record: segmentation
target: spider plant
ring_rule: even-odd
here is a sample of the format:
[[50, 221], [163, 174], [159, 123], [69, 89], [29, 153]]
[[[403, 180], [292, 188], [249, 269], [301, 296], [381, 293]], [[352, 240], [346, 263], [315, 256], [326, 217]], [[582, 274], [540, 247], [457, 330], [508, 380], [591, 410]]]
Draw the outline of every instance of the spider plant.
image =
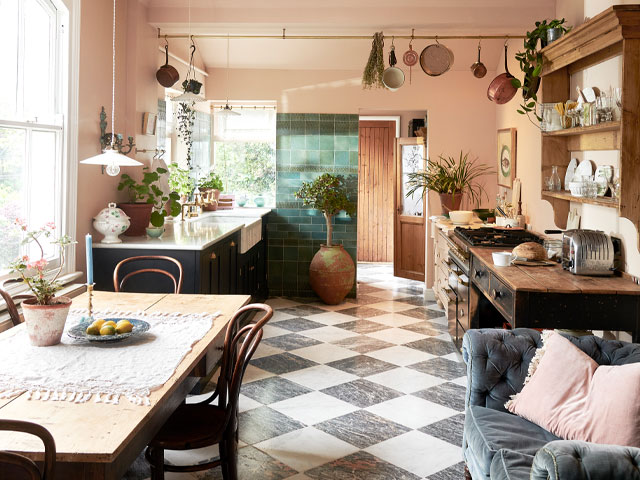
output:
[[426, 170], [409, 173], [407, 185], [408, 189], [406, 196], [410, 197], [417, 192], [424, 194], [427, 189], [442, 194], [450, 194], [455, 201], [455, 195], [469, 194], [472, 202], [479, 206], [483, 196], [488, 197], [483, 185], [478, 182], [479, 177], [490, 174], [495, 173], [489, 166], [478, 163], [478, 158], [469, 159], [469, 153], [460, 152], [459, 160], [449, 156], [447, 157], [440, 155], [438, 160], [428, 160]]

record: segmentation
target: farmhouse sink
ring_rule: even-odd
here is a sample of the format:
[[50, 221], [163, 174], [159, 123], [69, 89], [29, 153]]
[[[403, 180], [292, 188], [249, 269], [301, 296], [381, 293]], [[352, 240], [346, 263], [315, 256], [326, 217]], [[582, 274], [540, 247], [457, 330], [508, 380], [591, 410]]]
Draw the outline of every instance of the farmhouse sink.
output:
[[220, 223], [242, 225], [240, 232], [240, 248], [239, 253], [244, 254], [262, 239], [262, 218], [259, 216], [248, 216], [216, 215], [217, 212], [208, 212], [192, 220], [204, 223]]

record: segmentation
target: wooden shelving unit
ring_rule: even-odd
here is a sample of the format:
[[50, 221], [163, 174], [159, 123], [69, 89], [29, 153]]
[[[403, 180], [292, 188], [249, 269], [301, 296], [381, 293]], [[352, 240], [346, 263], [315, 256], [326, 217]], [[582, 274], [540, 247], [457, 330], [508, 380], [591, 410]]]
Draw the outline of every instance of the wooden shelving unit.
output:
[[555, 224], [560, 228], [566, 228], [568, 214], [571, 202], [599, 205], [619, 209], [619, 214], [631, 220], [638, 230], [640, 226], [640, 136], [640, 45], [640, 5], [617, 5], [607, 9], [546, 47], [542, 51], [544, 61], [540, 97], [543, 103], [564, 102], [575, 94], [570, 91], [570, 75], [619, 55], [622, 63], [621, 85], [623, 94], [620, 121], [542, 133], [541, 180], [551, 175], [552, 166], [558, 166], [558, 174], [563, 178], [571, 158], [571, 152], [598, 150], [620, 150], [620, 199], [574, 197], [568, 192], [557, 192], [541, 191], [541, 197], [553, 205]]
[[566, 191], [554, 192], [556, 191], [542, 191], [542, 197], [549, 199], [559, 199], [578, 203], [598, 205], [613, 208], [619, 208], [619, 201], [610, 197], [599, 197], [593, 198], [572, 196], [570, 192]]

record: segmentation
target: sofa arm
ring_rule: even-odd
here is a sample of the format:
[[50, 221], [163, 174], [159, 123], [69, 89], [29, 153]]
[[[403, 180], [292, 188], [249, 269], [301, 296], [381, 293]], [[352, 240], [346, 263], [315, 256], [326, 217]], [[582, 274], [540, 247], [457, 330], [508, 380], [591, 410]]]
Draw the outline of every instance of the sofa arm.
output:
[[505, 412], [504, 404], [511, 396], [521, 390], [528, 371], [528, 366], [541, 342], [539, 332], [535, 330], [522, 328], [513, 330], [493, 329], [471, 329], [464, 334], [462, 352], [464, 361], [467, 365], [467, 388], [465, 402], [467, 407], [477, 405], [486, 407]]
[[640, 480], [639, 464], [640, 460], [640, 448], [611, 445], [604, 445], [578, 441], [564, 440], [557, 440], [547, 444], [536, 453], [532, 467], [530, 480], [609, 480], [613, 479]]

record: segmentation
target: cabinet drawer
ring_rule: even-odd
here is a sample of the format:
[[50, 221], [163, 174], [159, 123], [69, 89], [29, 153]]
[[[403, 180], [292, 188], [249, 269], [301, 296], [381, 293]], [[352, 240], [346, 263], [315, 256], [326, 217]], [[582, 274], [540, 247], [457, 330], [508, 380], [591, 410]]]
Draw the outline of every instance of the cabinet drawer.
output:
[[471, 274], [471, 279], [478, 287], [486, 292], [490, 293], [490, 279], [491, 275], [489, 270], [482, 263], [475, 260], [474, 257], [471, 267], [470, 276]]
[[511, 320], [514, 309], [514, 295], [511, 289], [510, 289], [494, 275], [491, 275], [489, 294], [497, 306], [501, 308], [506, 315], [508, 320]]

